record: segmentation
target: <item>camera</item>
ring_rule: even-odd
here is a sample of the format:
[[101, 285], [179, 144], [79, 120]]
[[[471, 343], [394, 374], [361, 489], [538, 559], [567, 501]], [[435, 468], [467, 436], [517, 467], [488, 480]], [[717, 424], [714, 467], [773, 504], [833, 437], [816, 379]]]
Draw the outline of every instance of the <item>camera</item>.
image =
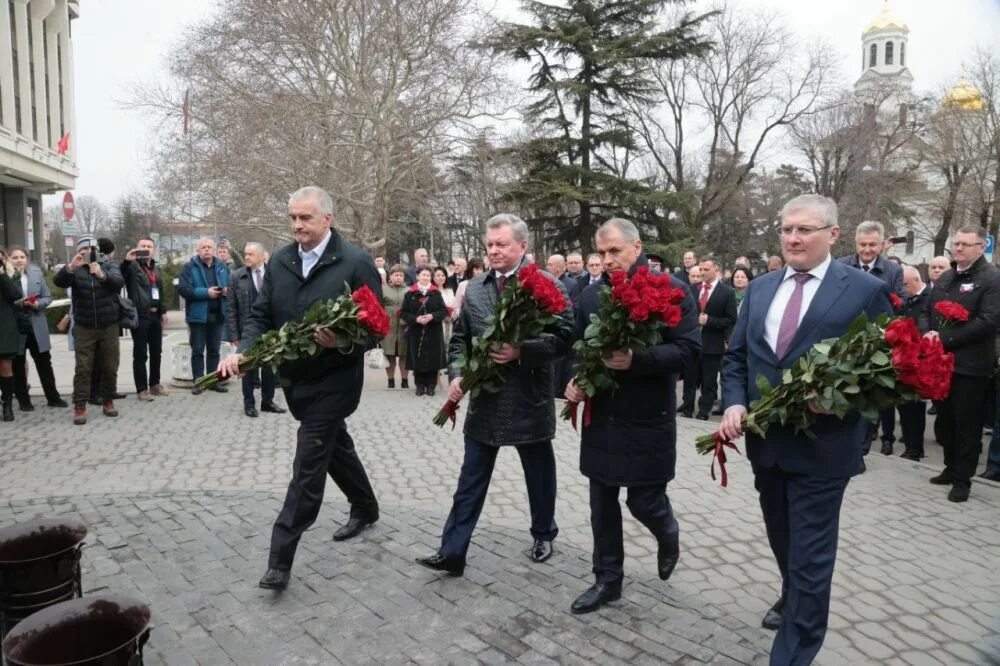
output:
[[907, 242], [907, 236], [894, 236], [896, 237], [891, 237], [887, 239], [889, 241], [894, 244], [899, 244]]
[[135, 254], [136, 258], [149, 258], [150, 256], [150, 251], [148, 250], [136, 250]]
[[91, 247], [90, 250], [89, 263], [96, 263], [98, 260], [98, 251], [96, 247]]

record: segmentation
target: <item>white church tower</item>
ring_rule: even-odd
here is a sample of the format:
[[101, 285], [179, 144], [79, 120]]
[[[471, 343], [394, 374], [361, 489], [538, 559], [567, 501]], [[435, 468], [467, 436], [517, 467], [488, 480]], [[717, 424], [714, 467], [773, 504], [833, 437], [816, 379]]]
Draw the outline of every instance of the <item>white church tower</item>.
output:
[[856, 95], [860, 101], [873, 105], [884, 111], [894, 112], [908, 100], [914, 78], [907, 67], [909, 27], [889, 8], [889, 0], [885, 0], [881, 12], [866, 28], [862, 34], [862, 73], [854, 87]]

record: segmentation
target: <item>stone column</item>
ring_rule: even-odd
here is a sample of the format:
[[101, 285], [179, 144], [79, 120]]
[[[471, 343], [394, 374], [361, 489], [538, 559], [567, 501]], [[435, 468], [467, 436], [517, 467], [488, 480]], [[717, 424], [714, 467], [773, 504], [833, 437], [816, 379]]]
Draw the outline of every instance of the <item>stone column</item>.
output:
[[0, 122], [5, 127], [9, 128], [12, 132], [16, 129], [14, 95], [13, 61], [12, 56], [12, 34], [13, 26], [11, 25], [9, 7], [10, 0], [0, 0], [0, 88], [3, 92], [0, 108]]
[[68, 20], [66, 0], [56, 0], [54, 9], [45, 20], [45, 26], [47, 38], [47, 56], [46, 60], [48, 79], [49, 120], [49, 132], [50, 140], [48, 147], [52, 150], [56, 150], [56, 142], [62, 137], [62, 113], [59, 101], [59, 70], [58, 41], [60, 37], [60, 33], [68, 29]]
[[20, 100], [21, 135], [33, 140], [33, 118], [31, 106], [30, 72], [29, 61], [30, 56], [28, 46], [28, 23], [27, 0], [14, 0], [14, 33], [16, 37], [18, 65], [18, 92]]
[[32, 36], [32, 60], [34, 80], [34, 120], [37, 135], [35, 139], [37, 143], [50, 149], [54, 146], [54, 140], [50, 137], [48, 121], [48, 106], [46, 96], [46, 66], [45, 29], [44, 20], [55, 7], [55, 0], [31, 0], [29, 17]]
[[69, 34], [70, 31], [68, 25], [58, 35], [61, 52], [64, 128], [65, 132], [70, 132], [69, 149], [65, 156], [75, 163], [76, 149], [78, 142], [75, 124], [75, 81], [72, 45]]

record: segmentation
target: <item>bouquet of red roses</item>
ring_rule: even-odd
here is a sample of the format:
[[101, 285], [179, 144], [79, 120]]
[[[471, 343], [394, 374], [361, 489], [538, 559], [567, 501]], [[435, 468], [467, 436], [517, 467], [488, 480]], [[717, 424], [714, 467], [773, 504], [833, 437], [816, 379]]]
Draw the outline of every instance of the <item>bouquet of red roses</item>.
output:
[[[610, 274], [611, 287], [604, 286], [599, 293], [600, 314], [592, 314], [583, 338], [573, 345], [578, 361], [574, 382], [588, 395], [584, 402], [583, 425], [589, 426], [591, 398], [599, 391], [616, 389], [618, 385], [611, 370], [604, 365], [603, 360], [610, 357], [613, 352], [627, 349], [640, 350], [659, 341], [661, 327], [673, 328], [679, 324], [682, 314], [679, 304], [687, 297], [684, 290], [673, 287], [669, 276], [650, 273], [647, 266], [640, 266], [631, 277], [624, 271], [617, 271]], [[576, 427], [578, 403], [567, 401], [561, 415]]]
[[[906, 317], [890, 318], [884, 314], [873, 323], [863, 314], [854, 320], [846, 333], [839, 338], [818, 342], [790, 368], [784, 370], [781, 384], [773, 388], [762, 375], [756, 379], [761, 397], [752, 403], [742, 423], [744, 429], [763, 436], [771, 424], [792, 425], [796, 431], [814, 439], [815, 435], [810, 429], [816, 416], [809, 406], [814, 400], [821, 408], [842, 419], [850, 411], [858, 411], [870, 421], [876, 422], [880, 411], [895, 404], [921, 398], [941, 400], [948, 396], [954, 364], [954, 355], [945, 351], [938, 337], [922, 337], [913, 319]], [[700, 454], [713, 453], [712, 479], [716, 460], [720, 463], [723, 487], [727, 484], [725, 448], [737, 448], [717, 432], [697, 438], [696, 447]]]
[[[499, 392], [506, 377], [506, 367], [493, 361], [489, 354], [490, 350], [505, 344], [518, 346], [525, 340], [536, 337], [555, 321], [555, 317], [569, 308], [566, 297], [553, 280], [540, 271], [537, 265], [529, 264], [508, 279], [497, 303], [494, 315], [483, 332], [472, 340], [471, 349], [463, 351], [458, 362], [461, 369], [461, 389], [473, 397], [480, 391]], [[443, 426], [449, 419], [455, 427], [458, 403], [448, 399], [433, 419], [436, 425]]]
[[[320, 329], [329, 328], [335, 333], [338, 347], [346, 351], [355, 345], [363, 345], [371, 337], [383, 338], [389, 331], [389, 318], [378, 298], [366, 284], [351, 294], [350, 287], [345, 285], [345, 294], [335, 299], [315, 302], [307, 311], [301, 321], [285, 323], [280, 329], [269, 331], [254, 342], [244, 354], [239, 366], [239, 372], [243, 374], [266, 365], [276, 368], [284, 362], [315, 355], [319, 349], [314, 336]], [[202, 377], [194, 383], [197, 388], [207, 389], [222, 381], [216, 371]]]
[[970, 314], [967, 309], [960, 304], [949, 300], [944, 300], [936, 302], [933, 309], [942, 319], [940, 326], [942, 328], [947, 328], [957, 323], [968, 322]]

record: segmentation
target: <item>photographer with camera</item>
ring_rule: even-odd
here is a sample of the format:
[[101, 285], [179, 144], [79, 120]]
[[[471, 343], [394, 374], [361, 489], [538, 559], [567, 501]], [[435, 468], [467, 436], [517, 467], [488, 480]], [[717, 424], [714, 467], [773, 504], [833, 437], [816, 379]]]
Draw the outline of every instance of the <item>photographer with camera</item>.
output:
[[[138, 399], [142, 401], [152, 401], [154, 396], [165, 396], [169, 393], [160, 383], [163, 331], [167, 323], [167, 311], [162, 301], [164, 284], [160, 271], [153, 257], [155, 248], [154, 241], [147, 236], [138, 240], [137, 247], [126, 254], [121, 267], [128, 295], [134, 304], [138, 313], [138, 326], [132, 331], [133, 345], [133, 373]], [[146, 364], [148, 359], [149, 363], [148, 376]]]
[[116, 390], [119, 359], [119, 323], [120, 316], [118, 294], [125, 284], [119, 266], [99, 253], [97, 240], [93, 235], [85, 234], [78, 239], [74, 258], [58, 272], [53, 283], [60, 288], [72, 288], [72, 304], [74, 320], [75, 354], [75, 368], [73, 394], [74, 412], [74, 425], [86, 424], [86, 406], [91, 387], [91, 378], [95, 361], [100, 369], [103, 414], [110, 417], [119, 416], [112, 398]]

